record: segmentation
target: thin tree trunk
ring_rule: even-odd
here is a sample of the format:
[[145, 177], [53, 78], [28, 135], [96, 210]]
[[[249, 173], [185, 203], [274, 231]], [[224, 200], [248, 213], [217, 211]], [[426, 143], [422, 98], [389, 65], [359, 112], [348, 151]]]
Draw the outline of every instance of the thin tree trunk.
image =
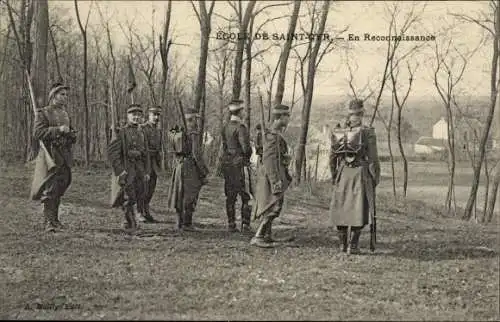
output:
[[397, 198], [396, 186], [395, 173], [395, 162], [393, 153], [392, 148], [392, 134], [391, 136], [392, 130], [393, 119], [394, 107], [394, 94], [392, 97], [392, 101], [389, 119], [389, 124], [387, 128], [387, 134], [388, 148], [391, 161], [392, 183], [393, 194], [395, 199]]
[[491, 89], [490, 100], [490, 105], [484, 128], [482, 132], [479, 149], [479, 158], [474, 167], [474, 175], [470, 193], [466, 206], [463, 218], [467, 220], [471, 218], [474, 205], [476, 201], [482, 165], [486, 152], [486, 147], [495, 110], [498, 91], [497, 85], [498, 71], [499, 48], [500, 42], [500, 1], [497, 0], [494, 21], [495, 19], [495, 34], [493, 44], [493, 48], [491, 74], [491, 80], [490, 85]]
[[[285, 85], [287, 65], [288, 60], [292, 44], [292, 37], [288, 37], [285, 43], [283, 51], [281, 53], [279, 60], [280, 67], [279, 70], [277, 87], [274, 102], [275, 105], [281, 104], [283, 98]], [[301, 1], [295, 1], [292, 15], [290, 19], [288, 34], [290, 35], [295, 33], [296, 26], [300, 9]]]

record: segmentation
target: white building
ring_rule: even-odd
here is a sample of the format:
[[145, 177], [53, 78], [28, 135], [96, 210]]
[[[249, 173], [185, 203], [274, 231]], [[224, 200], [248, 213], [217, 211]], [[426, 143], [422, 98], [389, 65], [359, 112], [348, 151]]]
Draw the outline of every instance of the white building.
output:
[[439, 121], [435, 123], [433, 127], [432, 138], [446, 140], [448, 139], [448, 124], [444, 117], [442, 117]]

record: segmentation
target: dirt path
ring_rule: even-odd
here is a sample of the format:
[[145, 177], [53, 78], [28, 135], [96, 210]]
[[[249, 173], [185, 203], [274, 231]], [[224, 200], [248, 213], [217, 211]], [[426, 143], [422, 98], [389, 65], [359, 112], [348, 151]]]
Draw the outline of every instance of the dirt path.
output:
[[419, 203], [404, 209], [389, 202], [382, 194], [379, 199], [379, 245], [374, 255], [367, 251], [368, 233], [362, 234], [363, 255], [347, 257], [337, 251], [337, 240], [331, 229], [327, 227], [327, 192], [315, 190], [316, 196], [293, 188], [288, 195], [286, 211], [278, 222], [278, 234], [294, 234], [297, 240], [288, 246], [269, 250], [249, 247], [249, 236], [227, 234], [224, 229], [225, 215], [223, 211], [222, 182], [215, 178], [202, 193], [195, 219], [204, 229], [200, 232], [177, 235], [173, 232], [174, 216], [162, 208], [168, 180], [161, 180], [152, 207], [160, 224], [145, 225], [141, 233], [133, 237], [123, 234], [119, 228], [122, 221], [121, 214], [107, 207], [109, 172], [98, 170], [94, 172], [75, 171], [73, 185], [63, 201], [62, 211], [63, 221], [70, 226], [67, 232], [49, 235], [41, 232], [40, 205], [27, 200], [30, 177], [29, 168], [3, 168], [0, 177], [0, 288], [0, 317], [6, 319], [98, 319], [291, 320], [348, 320], [494, 320], [499, 318], [498, 309], [499, 282], [498, 277], [498, 228], [469, 224], [438, 216]]

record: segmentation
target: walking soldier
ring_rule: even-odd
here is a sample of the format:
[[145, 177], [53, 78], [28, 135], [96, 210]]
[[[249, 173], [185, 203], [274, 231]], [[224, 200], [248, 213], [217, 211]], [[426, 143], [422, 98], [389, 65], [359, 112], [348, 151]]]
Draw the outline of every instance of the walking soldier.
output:
[[48, 99], [49, 105], [36, 111], [34, 126], [34, 138], [39, 141], [39, 148], [30, 195], [32, 200], [40, 200], [43, 204], [43, 212], [47, 231], [55, 231], [64, 227], [59, 220], [59, 209], [61, 198], [71, 183], [72, 179], [71, 167], [73, 159], [72, 152], [72, 147], [76, 140], [75, 132], [72, 128], [69, 116], [65, 108], [67, 104], [67, 99], [69, 87], [57, 82], [51, 88]]
[[149, 205], [155, 190], [157, 182], [157, 176], [161, 169], [162, 149], [162, 133], [158, 126], [161, 113], [161, 107], [158, 106], [154, 107], [150, 107], [148, 111], [148, 121], [140, 126], [146, 138], [147, 149], [151, 163], [149, 176], [149, 180], [146, 185], [144, 200], [144, 202], [138, 204], [138, 212], [144, 215], [144, 221], [152, 223], [156, 221], [151, 214]]
[[235, 204], [239, 195], [242, 203], [241, 210], [241, 232], [252, 232], [250, 227], [251, 213], [251, 207], [249, 204], [251, 197], [249, 175], [248, 168], [250, 164], [250, 158], [252, 154], [249, 132], [242, 119], [243, 108], [241, 100], [233, 100], [229, 105], [230, 121], [223, 126], [221, 131], [222, 143], [222, 168], [225, 182], [224, 187], [224, 191], [226, 198], [226, 212], [228, 220], [228, 229], [231, 233], [237, 231], [235, 220], [236, 215]]
[[376, 136], [374, 128], [363, 125], [362, 118], [364, 114], [363, 101], [359, 100], [354, 100], [349, 103], [348, 110], [348, 119], [344, 127], [335, 129], [331, 136], [331, 142], [330, 165], [333, 183], [333, 188], [330, 209], [330, 216], [333, 224], [337, 226], [342, 251], [349, 253], [359, 253], [358, 244], [362, 228], [367, 224], [371, 225], [372, 231], [371, 249], [374, 250], [375, 216], [375, 187], [379, 184], [380, 174], [380, 166], [378, 158]]
[[126, 222], [123, 228], [134, 230], [137, 228], [137, 221], [143, 216], [137, 210], [137, 205], [144, 202], [144, 198], [145, 186], [149, 180], [150, 166], [150, 162], [144, 134], [139, 126], [143, 112], [139, 104], [131, 104], [127, 111], [127, 124], [119, 130], [118, 134], [115, 139], [111, 141], [108, 150], [109, 157], [113, 170], [111, 196], [111, 203], [112, 207], [121, 207], [124, 212]]
[[168, 195], [168, 204], [169, 208], [175, 210], [177, 214], [177, 230], [193, 231], [197, 230], [193, 225], [192, 219], [196, 206], [200, 190], [207, 180], [208, 170], [205, 164], [198, 144], [200, 137], [197, 128], [197, 120], [199, 116], [195, 110], [189, 110], [183, 115], [186, 124], [185, 129], [172, 129], [170, 133], [173, 142], [176, 159], [176, 163], [170, 184]]
[[258, 176], [256, 188], [256, 206], [253, 213], [254, 219], [261, 219], [260, 224], [250, 244], [260, 247], [275, 247], [277, 240], [272, 238], [272, 221], [280, 215], [284, 200], [284, 194], [292, 180], [288, 168], [290, 160], [287, 143], [281, 134], [288, 124], [289, 120], [289, 107], [284, 105], [278, 105], [273, 110], [272, 115], [273, 121], [270, 127], [270, 130], [266, 132], [263, 138], [263, 152], [262, 165], [258, 170]]

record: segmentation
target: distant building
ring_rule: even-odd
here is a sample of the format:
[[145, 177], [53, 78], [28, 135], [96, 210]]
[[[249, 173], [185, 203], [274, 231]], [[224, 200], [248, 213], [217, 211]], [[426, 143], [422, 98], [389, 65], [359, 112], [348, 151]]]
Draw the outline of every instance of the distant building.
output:
[[[462, 117], [454, 119], [454, 130], [455, 152], [468, 154], [475, 150], [479, 150], [480, 137], [483, 125], [479, 120], [475, 118]], [[432, 154], [438, 152], [446, 151], [448, 146], [447, 143], [449, 131], [448, 130], [448, 124], [445, 118], [441, 116], [441, 119], [434, 124], [432, 130], [432, 137], [428, 137], [426, 136], [420, 137], [414, 145], [414, 151], [418, 154]], [[487, 141], [486, 146], [487, 150], [494, 148], [497, 144], [490, 134], [490, 137]]]

